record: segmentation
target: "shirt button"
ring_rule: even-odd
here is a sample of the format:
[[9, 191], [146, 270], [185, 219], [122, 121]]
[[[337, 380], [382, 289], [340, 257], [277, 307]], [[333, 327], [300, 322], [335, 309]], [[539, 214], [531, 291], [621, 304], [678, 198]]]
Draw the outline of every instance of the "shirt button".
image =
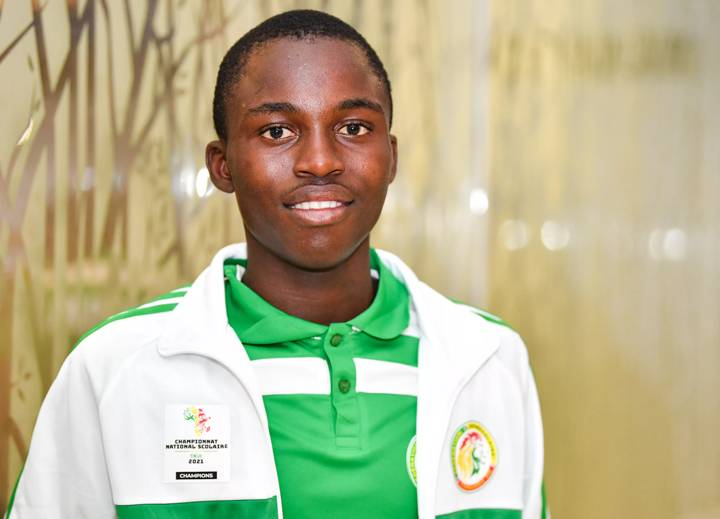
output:
[[332, 336], [330, 340], [330, 344], [335, 347], [336, 347], [342, 342], [343, 338], [343, 336], [339, 334], [336, 334]]
[[351, 384], [349, 380], [345, 379], [341, 379], [338, 384], [338, 387], [341, 393], [346, 393], [350, 390]]

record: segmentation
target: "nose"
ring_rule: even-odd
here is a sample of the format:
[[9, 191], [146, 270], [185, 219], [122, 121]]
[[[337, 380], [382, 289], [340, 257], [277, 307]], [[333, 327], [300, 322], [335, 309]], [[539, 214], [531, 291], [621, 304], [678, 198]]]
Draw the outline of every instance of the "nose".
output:
[[328, 132], [320, 128], [307, 131], [301, 140], [294, 167], [294, 171], [297, 176], [309, 176], [322, 177], [339, 174], [344, 171], [344, 164], [339, 153], [337, 148], [338, 144], [335, 139], [334, 132]]

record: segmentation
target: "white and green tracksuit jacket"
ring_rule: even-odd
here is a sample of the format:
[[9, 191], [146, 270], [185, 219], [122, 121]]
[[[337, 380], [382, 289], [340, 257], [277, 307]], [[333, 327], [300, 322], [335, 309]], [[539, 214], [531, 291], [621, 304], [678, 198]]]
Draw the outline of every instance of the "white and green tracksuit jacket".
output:
[[[9, 508], [8, 519], [101, 518], [282, 518], [282, 503], [259, 380], [247, 355], [227, 319], [222, 265], [227, 257], [246, 257], [243, 243], [223, 248], [190, 288], [178, 290], [139, 308], [118, 314], [87, 334], [65, 361], [42, 406], [32, 438], [30, 451]], [[547, 517], [542, 487], [543, 437], [538, 399], [525, 347], [515, 331], [448, 300], [417, 279], [411, 270], [394, 255], [378, 250], [381, 261], [407, 286], [419, 334], [416, 442], [407, 464], [416, 476], [419, 518], [539, 519]]]

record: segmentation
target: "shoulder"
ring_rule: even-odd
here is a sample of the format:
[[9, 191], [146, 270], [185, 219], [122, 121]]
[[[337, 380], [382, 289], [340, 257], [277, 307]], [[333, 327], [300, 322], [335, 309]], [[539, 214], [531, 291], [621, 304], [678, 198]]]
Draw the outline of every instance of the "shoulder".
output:
[[173, 310], [182, 299], [188, 290], [189, 286], [182, 286], [159, 296], [143, 304], [120, 312], [109, 317], [95, 325], [79, 338], [73, 349], [84, 348], [86, 344], [102, 342], [112, 336], [141, 332], [146, 335], [152, 335], [153, 325], [162, 323], [167, 314]]
[[169, 316], [185, 295], [189, 287], [183, 286], [168, 292], [136, 307], [118, 313], [100, 322], [88, 330], [73, 347], [66, 361], [95, 375], [111, 371], [140, 349], [153, 344], [165, 328]]
[[500, 317], [487, 311], [460, 301], [450, 299], [451, 302], [455, 304], [458, 308], [472, 313], [487, 322], [512, 331], [514, 331], [510, 324]]
[[467, 312], [483, 323], [483, 327], [496, 337], [499, 342], [499, 346], [494, 357], [513, 371], [522, 373], [529, 368], [529, 360], [527, 348], [520, 334], [506, 321], [502, 318], [485, 310], [479, 308], [459, 301], [451, 300], [457, 310]]
[[[73, 348], [74, 349], [82, 344], [91, 336], [102, 330], [106, 332], [110, 323], [120, 322], [127, 327], [138, 323], [133, 318], [144, 316], [152, 316], [164, 314], [174, 309], [177, 304], [181, 301], [190, 286], [182, 286], [154, 298], [138, 306], [128, 309], [122, 311], [109, 317], [98, 323], [83, 334]], [[116, 329], [119, 327], [115, 326], [111, 329]]]

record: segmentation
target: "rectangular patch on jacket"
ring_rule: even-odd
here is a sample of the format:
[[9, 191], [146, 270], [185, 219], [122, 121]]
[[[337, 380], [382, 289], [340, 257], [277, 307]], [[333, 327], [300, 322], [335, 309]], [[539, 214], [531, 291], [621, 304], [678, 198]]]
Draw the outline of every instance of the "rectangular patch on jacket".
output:
[[164, 438], [164, 482], [175, 482], [230, 481], [230, 420], [228, 405], [178, 404], [165, 405]]

